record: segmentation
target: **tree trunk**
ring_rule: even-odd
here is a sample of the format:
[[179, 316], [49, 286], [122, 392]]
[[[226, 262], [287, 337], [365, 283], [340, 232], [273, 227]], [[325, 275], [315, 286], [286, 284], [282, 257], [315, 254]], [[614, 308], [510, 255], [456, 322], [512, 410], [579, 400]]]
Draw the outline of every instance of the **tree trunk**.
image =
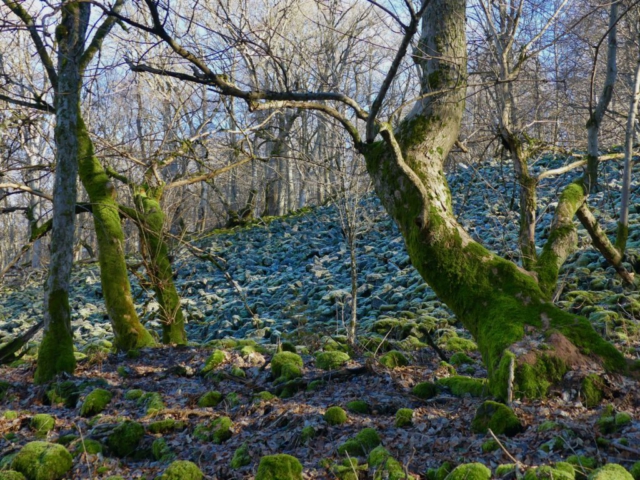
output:
[[614, 347], [600, 338], [587, 320], [557, 309], [541, 289], [534, 276], [492, 253], [474, 241], [456, 220], [443, 168], [444, 161], [457, 137], [464, 108], [466, 77], [465, 0], [432, 0], [423, 17], [423, 28], [419, 46], [424, 55], [413, 55], [422, 66], [422, 90], [441, 93], [420, 99], [394, 132], [388, 124], [382, 124], [380, 132], [384, 141], [368, 145], [364, 150], [367, 167], [381, 201], [400, 228], [413, 264], [439, 297], [450, 307], [476, 340], [488, 370], [492, 394], [500, 398], [507, 397], [511, 361], [515, 364], [514, 392], [521, 396], [536, 397], [544, 396], [549, 386], [560, 381], [567, 370], [585, 367], [622, 371], [626, 368], [624, 358]]
[[70, 279], [73, 262], [77, 176], [78, 168], [77, 158], [80, 147], [77, 133], [81, 122], [79, 110], [81, 82], [80, 60], [84, 49], [84, 40], [89, 20], [90, 8], [88, 4], [70, 4], [62, 7], [62, 19], [56, 30], [58, 45], [58, 82], [55, 101], [56, 113], [55, 137], [56, 151], [56, 168], [53, 194], [54, 202], [53, 224], [51, 238], [51, 256], [44, 302], [44, 334], [38, 353], [38, 363], [34, 378], [35, 383], [47, 383], [61, 372], [73, 373], [75, 366], [69, 302]]
[[186, 345], [187, 337], [184, 327], [184, 318], [181, 306], [180, 298], [173, 281], [173, 273], [167, 244], [164, 237], [165, 219], [164, 214], [159, 202], [162, 195], [162, 187], [146, 192], [142, 188], [137, 191], [135, 201], [138, 213], [137, 217], [140, 230], [140, 234], [147, 271], [160, 307], [160, 314], [163, 334], [162, 341], [166, 344]]
[[[101, 281], [106, 307], [114, 329], [115, 345], [119, 350], [126, 351], [156, 344], [154, 339], [140, 322], [136, 312], [125, 262], [124, 237], [116, 198], [116, 189], [94, 153], [93, 145], [83, 121], [80, 117], [77, 133], [80, 142], [79, 171], [81, 180], [91, 202], [98, 247], [98, 256], [100, 267]], [[79, 113], [79, 103], [76, 107]]]

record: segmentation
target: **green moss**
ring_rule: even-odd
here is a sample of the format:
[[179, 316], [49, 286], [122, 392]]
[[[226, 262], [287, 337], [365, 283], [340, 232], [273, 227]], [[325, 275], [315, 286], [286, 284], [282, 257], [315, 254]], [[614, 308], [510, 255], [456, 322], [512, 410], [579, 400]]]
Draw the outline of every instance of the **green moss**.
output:
[[561, 466], [561, 468], [548, 466], [542, 466], [529, 469], [525, 474], [523, 479], [527, 480], [549, 479], [552, 480], [575, 480], [575, 472], [570, 464], [564, 464], [569, 466], [570, 470]]
[[572, 455], [566, 459], [566, 462], [574, 466], [576, 473], [576, 480], [586, 480], [587, 476], [597, 467], [597, 460], [593, 458], [584, 456]]
[[11, 470], [8, 470], [4, 471], [0, 471], [0, 480], [26, 480], [26, 478], [23, 474], [16, 471]]
[[469, 364], [473, 363], [473, 360], [467, 355], [463, 352], [458, 352], [451, 356], [449, 363], [456, 366], [460, 366], [465, 364]]
[[80, 415], [84, 417], [89, 417], [101, 413], [112, 399], [112, 393], [104, 389], [97, 388], [88, 394], [83, 403], [80, 410]]
[[391, 350], [383, 355], [379, 360], [380, 364], [388, 368], [392, 369], [400, 367], [406, 366], [410, 363], [403, 353], [396, 350]]
[[427, 480], [444, 480], [447, 476], [454, 469], [453, 465], [449, 462], [444, 462], [439, 468], [435, 469], [428, 469], [426, 474]]
[[619, 428], [623, 427], [631, 423], [632, 421], [632, 417], [629, 413], [625, 412], [619, 412], [615, 414], [614, 420], [615, 426]]
[[316, 357], [316, 366], [323, 370], [334, 370], [339, 368], [350, 360], [349, 354], [343, 352], [337, 351], [330, 351], [328, 352], [323, 352], [319, 353]]
[[78, 435], [74, 434], [67, 434], [59, 437], [56, 443], [67, 446], [79, 438]]
[[476, 343], [470, 340], [459, 337], [450, 337], [445, 344], [445, 348], [450, 351], [462, 353], [476, 351], [478, 348]]
[[11, 387], [11, 383], [4, 381], [0, 381], [0, 402], [4, 400], [8, 392]]
[[185, 422], [179, 421], [172, 419], [166, 419], [150, 423], [147, 427], [147, 430], [151, 433], [156, 434], [165, 433], [177, 430], [183, 430], [186, 426]]
[[640, 461], [634, 463], [633, 466], [632, 466], [629, 471], [632, 476], [635, 480], [640, 480]]
[[281, 352], [274, 355], [271, 362], [272, 377], [276, 380], [281, 381], [288, 381], [302, 376], [303, 359], [298, 355], [291, 352]]
[[48, 414], [37, 414], [31, 418], [30, 423], [30, 428], [37, 434], [35, 436], [44, 437], [51, 431], [55, 428], [55, 418]]
[[515, 472], [516, 466], [515, 464], [504, 464], [498, 466], [495, 471], [495, 476], [499, 478], [510, 474], [513, 472]]
[[216, 391], [210, 391], [201, 396], [198, 401], [197, 406], [203, 408], [214, 407], [218, 405], [222, 400], [223, 396], [220, 392]]
[[371, 428], [365, 428], [359, 432], [356, 436], [338, 447], [338, 453], [343, 454], [347, 453], [352, 456], [365, 455], [376, 447], [381, 444], [381, 439], [375, 429]]
[[232, 435], [231, 427], [233, 426], [233, 422], [230, 418], [226, 416], [222, 416], [214, 420], [211, 425], [212, 437], [212, 441], [216, 444], [220, 444], [229, 439]]
[[497, 450], [500, 448], [498, 443], [494, 440], [488, 440], [483, 443], [481, 447], [483, 453], [489, 453]]
[[176, 460], [170, 464], [168, 468], [164, 472], [157, 480], [201, 480], [205, 477], [202, 472], [196, 464], [190, 461]]
[[126, 392], [124, 398], [128, 400], [137, 400], [141, 398], [143, 396], [145, 392], [143, 390], [139, 389], [131, 389]]
[[296, 347], [293, 343], [284, 341], [280, 344], [278, 348], [278, 352], [290, 352], [295, 353], [297, 352]]
[[53, 444], [45, 442], [35, 441], [26, 444], [18, 453], [14, 458], [11, 464], [12, 469], [21, 473], [29, 480], [56, 480], [64, 477], [72, 467], [73, 463], [72, 457], [65, 447], [57, 444]]
[[365, 414], [369, 413], [369, 406], [366, 401], [360, 400], [355, 400], [347, 403], [346, 406], [347, 410], [354, 413]]
[[[374, 480], [404, 480], [407, 478], [402, 464], [392, 457], [390, 453], [383, 446], [378, 446], [370, 452], [368, 459], [369, 468], [375, 468]], [[409, 478], [414, 478], [410, 476]]]
[[175, 455], [171, 451], [164, 438], [161, 437], [154, 440], [151, 450], [154, 458], [158, 461], [170, 461], [174, 459]]
[[267, 391], [262, 391], [255, 395], [253, 399], [253, 403], [258, 403], [268, 401], [270, 401], [277, 398], [276, 396], [271, 393]]
[[324, 417], [325, 421], [331, 425], [341, 425], [347, 421], [347, 415], [344, 409], [338, 406], [332, 406], [325, 411]]
[[237, 469], [247, 465], [251, 464], [251, 456], [249, 452], [249, 447], [247, 443], [243, 443], [240, 447], [235, 450], [233, 457], [230, 463], [230, 467], [233, 469]]
[[424, 400], [427, 400], [434, 397], [438, 394], [438, 386], [431, 382], [421, 382], [414, 386], [412, 390], [413, 395]]
[[543, 432], [547, 432], [559, 428], [559, 425], [555, 422], [547, 420], [548, 421], [545, 421], [537, 427], [537, 431], [543, 433]]
[[67, 291], [59, 290], [49, 294], [49, 312], [53, 323], [45, 331], [38, 352], [38, 362], [36, 371], [34, 375], [34, 383], [43, 384], [52, 380], [60, 373], [74, 374], [76, 363], [71, 332], [65, 323], [70, 321], [70, 310]]
[[18, 414], [16, 411], [10, 410], [6, 410], [3, 415], [4, 419], [9, 420], [14, 420], [18, 418]]
[[486, 433], [490, 428], [496, 435], [504, 434], [510, 437], [515, 435], [523, 431], [521, 422], [509, 407], [500, 403], [492, 401], [485, 401], [478, 409], [471, 425], [471, 429], [476, 433]]
[[236, 392], [231, 392], [226, 396], [225, 401], [227, 405], [231, 408], [233, 408], [242, 404], [243, 400], [241, 396]]
[[210, 356], [207, 359], [204, 366], [200, 372], [201, 374], [205, 374], [213, 370], [220, 365], [226, 360], [226, 355], [224, 351], [220, 350], [214, 350]]
[[80, 455], [85, 453], [87, 454], [96, 455], [102, 453], [103, 449], [102, 444], [98, 441], [90, 439], [84, 439], [83, 441], [77, 442], [76, 446], [74, 450], [74, 456]]
[[125, 457], [133, 454], [140, 443], [144, 435], [144, 429], [142, 425], [133, 421], [127, 420], [116, 427], [107, 438], [107, 445], [114, 454], [119, 457]]
[[588, 476], [588, 480], [633, 480], [633, 476], [626, 470], [622, 466], [615, 464], [608, 464], [602, 467], [601, 467]]
[[437, 380], [437, 385], [448, 388], [454, 396], [462, 396], [466, 394], [469, 394], [474, 397], [480, 397], [488, 395], [488, 382], [484, 379], [479, 379], [461, 376], [453, 376]]
[[490, 480], [491, 476], [491, 471], [487, 467], [480, 463], [471, 463], [460, 465], [453, 470], [444, 480]]
[[300, 439], [302, 443], [305, 443], [316, 436], [316, 431], [314, 427], [312, 426], [309, 426], [305, 427], [301, 430]]
[[401, 408], [396, 412], [395, 421], [395, 426], [399, 428], [407, 427], [413, 425], [413, 410], [408, 408]]
[[290, 455], [284, 454], [277, 454], [262, 457], [260, 461], [256, 475], [255, 480], [302, 480], [302, 466], [298, 459]]
[[244, 370], [241, 368], [237, 366], [233, 366], [231, 369], [231, 372], [230, 372], [232, 376], [240, 378], [246, 378], [246, 374]]
[[165, 407], [162, 398], [160, 394], [156, 392], [146, 392], [138, 399], [137, 404], [141, 406], [144, 406], [146, 415], [151, 415], [161, 412]]

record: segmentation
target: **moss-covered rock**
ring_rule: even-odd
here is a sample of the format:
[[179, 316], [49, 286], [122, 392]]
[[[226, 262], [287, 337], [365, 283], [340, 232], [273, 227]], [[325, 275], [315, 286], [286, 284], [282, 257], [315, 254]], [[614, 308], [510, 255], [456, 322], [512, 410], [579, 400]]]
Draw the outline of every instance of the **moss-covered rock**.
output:
[[399, 428], [407, 427], [413, 425], [413, 410], [408, 408], [401, 408], [396, 412], [395, 421], [395, 426]]
[[229, 439], [232, 435], [231, 427], [233, 426], [233, 422], [230, 418], [226, 416], [216, 418], [211, 424], [212, 440], [215, 444], [220, 444]]
[[168, 468], [164, 472], [157, 480], [202, 480], [204, 476], [202, 472], [196, 464], [190, 461], [176, 460], [170, 464]]
[[163, 410], [165, 406], [163, 402], [162, 397], [159, 393], [155, 392], [146, 392], [137, 400], [137, 404], [144, 407], [146, 415], [153, 415], [158, 413]]
[[128, 400], [139, 400], [145, 393], [143, 390], [139, 389], [132, 389], [130, 390], [129, 390], [125, 393], [124, 398]]
[[288, 352], [297, 353], [296, 347], [293, 343], [285, 341], [281, 343], [278, 347], [278, 352]]
[[104, 389], [98, 388], [90, 392], [85, 399], [80, 410], [80, 415], [84, 417], [89, 417], [102, 412], [106, 407], [113, 397], [112, 393]]
[[437, 385], [444, 387], [450, 390], [453, 395], [458, 396], [462, 396], [468, 394], [474, 397], [482, 397], [488, 395], [489, 391], [487, 380], [455, 375], [454, 376], [443, 378], [437, 380]]
[[255, 403], [259, 403], [263, 402], [270, 401], [277, 398], [276, 396], [271, 393], [267, 391], [263, 391], [256, 394], [253, 398], [253, 402]]
[[[368, 460], [369, 467], [375, 469], [374, 480], [403, 480], [407, 478], [403, 467], [402, 464], [392, 457], [389, 451], [387, 451], [383, 446], [378, 446], [369, 453]], [[408, 478], [415, 478], [410, 476]]]
[[499, 449], [500, 448], [498, 442], [492, 439], [486, 441], [482, 444], [481, 449], [483, 453], [489, 453]]
[[561, 462], [553, 466], [542, 466], [528, 469], [523, 477], [526, 480], [575, 480], [575, 471], [571, 465]]
[[74, 457], [83, 454], [96, 455], [103, 452], [103, 446], [99, 441], [91, 439], [85, 439], [76, 443], [73, 454]]
[[244, 370], [241, 368], [237, 366], [232, 366], [230, 373], [232, 376], [240, 378], [246, 378], [246, 374]]
[[437, 385], [431, 382], [421, 382], [414, 386], [412, 390], [413, 395], [417, 396], [419, 398], [426, 400], [430, 399], [436, 396], [439, 390]]
[[302, 376], [303, 359], [300, 356], [292, 352], [281, 352], [275, 354], [272, 359], [271, 364], [272, 376], [274, 380], [281, 381], [288, 381]]
[[447, 476], [453, 469], [453, 465], [449, 462], [444, 462], [441, 466], [436, 469], [434, 468], [429, 468], [426, 473], [427, 480], [444, 480]]
[[584, 402], [583, 402], [587, 408], [592, 408], [598, 406], [601, 402], [603, 398], [603, 392], [605, 387], [603, 379], [598, 375], [592, 374], [587, 376], [583, 379], [581, 392]]
[[593, 458], [585, 456], [571, 455], [566, 460], [567, 463], [572, 464], [576, 472], [576, 480], [585, 480], [590, 473], [597, 467], [597, 460]]
[[331, 425], [341, 425], [347, 421], [347, 415], [344, 409], [338, 406], [332, 406], [325, 411], [324, 417], [325, 421]]
[[251, 462], [251, 457], [249, 451], [249, 447], [247, 443], [243, 443], [240, 447], [235, 450], [233, 457], [230, 463], [230, 467], [233, 469], [237, 469], [250, 464]]
[[16, 411], [10, 410], [6, 410], [3, 415], [4, 419], [7, 420], [14, 420], [18, 418], [18, 414]]
[[465, 353], [476, 351], [478, 348], [475, 342], [470, 340], [459, 337], [451, 337], [446, 341], [445, 348], [450, 351]]
[[200, 374], [204, 375], [212, 371], [220, 365], [226, 360], [226, 355], [224, 351], [220, 350], [214, 350], [210, 356], [207, 359], [203, 368], [201, 369]]
[[409, 360], [407, 358], [402, 352], [395, 350], [391, 350], [380, 357], [379, 361], [383, 366], [392, 369], [409, 365]]
[[5, 471], [0, 471], [0, 480], [26, 480], [26, 478], [22, 473], [12, 470], [7, 470]]
[[523, 427], [520, 421], [511, 409], [507, 405], [492, 401], [485, 401], [478, 409], [471, 425], [471, 429], [476, 433], [487, 433], [489, 428], [496, 434], [504, 434], [508, 436], [513, 436], [523, 431]]
[[334, 370], [339, 368], [350, 360], [349, 354], [339, 351], [329, 351], [317, 354], [316, 359], [316, 366], [323, 370]]
[[155, 460], [163, 462], [170, 462], [175, 460], [175, 455], [167, 444], [164, 438], [161, 437], [154, 440], [151, 448], [152, 454]]
[[34, 441], [26, 444], [18, 453], [14, 458], [11, 464], [12, 469], [22, 474], [29, 480], [56, 480], [64, 477], [68, 471], [72, 468], [73, 460], [71, 455], [66, 448], [61, 445], [38, 441]]
[[451, 356], [450, 360], [449, 358], [449, 363], [455, 366], [459, 366], [473, 363], [473, 361], [469, 356], [462, 352], [458, 352]]
[[314, 427], [312, 426], [305, 426], [301, 431], [300, 435], [300, 439], [302, 443], [306, 443], [307, 442], [316, 436], [316, 431]]
[[614, 422], [616, 427], [620, 428], [625, 426], [631, 423], [632, 421], [632, 415], [627, 412], [617, 412], [614, 418]]
[[41, 437], [46, 437], [47, 434], [55, 428], [55, 418], [48, 414], [37, 414], [32, 417], [29, 424], [30, 428], [35, 432], [36, 436]]
[[302, 466], [298, 459], [290, 455], [284, 454], [277, 454], [262, 457], [260, 461], [256, 475], [255, 480], [302, 480]]
[[214, 407], [221, 403], [223, 399], [223, 395], [217, 391], [211, 391], [206, 393], [200, 397], [197, 403], [198, 407], [205, 408]]
[[52, 405], [57, 405], [61, 404], [68, 408], [74, 408], [76, 405], [80, 396], [80, 387], [70, 380], [53, 383], [46, 393], [46, 400]]
[[497, 466], [495, 472], [495, 476], [499, 478], [509, 475], [513, 472], [515, 472], [516, 466], [516, 464], [504, 464]]
[[177, 430], [183, 430], [186, 426], [185, 422], [181, 421], [177, 421], [173, 419], [164, 419], [166, 420], [161, 420], [150, 423], [147, 427], [147, 429], [150, 433], [157, 434], [165, 433]]
[[453, 470], [445, 478], [445, 480], [490, 480], [491, 476], [491, 470], [482, 464], [480, 463], [471, 463], [460, 465]]
[[617, 464], [608, 464], [604, 466], [599, 468], [593, 472], [588, 476], [588, 480], [633, 480], [634, 477], [623, 467]]
[[331, 466], [331, 470], [334, 475], [340, 480], [357, 480], [360, 478], [358, 473], [368, 470], [368, 464], [360, 465], [359, 466], [357, 458], [350, 457], [345, 459], [344, 459], [342, 463]]
[[635, 480], [640, 480], [640, 461], [634, 463], [633, 466], [632, 466], [629, 471], [632, 476]]
[[381, 439], [375, 429], [371, 428], [366, 428], [361, 431], [353, 438], [346, 441], [345, 443], [338, 447], [338, 451], [341, 455], [347, 453], [352, 456], [366, 455], [369, 452], [381, 444]]
[[369, 413], [369, 406], [366, 401], [360, 400], [355, 400], [347, 403], [346, 406], [347, 410], [354, 413], [365, 414]]
[[107, 445], [113, 454], [119, 457], [124, 457], [132, 455], [140, 443], [144, 435], [144, 429], [142, 425], [133, 421], [127, 420], [116, 427], [107, 438]]

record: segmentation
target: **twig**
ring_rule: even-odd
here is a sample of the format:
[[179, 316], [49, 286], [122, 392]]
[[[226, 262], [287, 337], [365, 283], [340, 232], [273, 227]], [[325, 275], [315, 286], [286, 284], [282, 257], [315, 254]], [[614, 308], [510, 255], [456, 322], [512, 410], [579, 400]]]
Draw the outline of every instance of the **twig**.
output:
[[73, 424], [77, 429], [79, 433], [82, 446], [83, 450], [83, 456], [87, 464], [87, 468], [88, 468], [90, 474], [90, 478], [93, 478], [93, 471], [91, 467], [91, 465], [89, 461], [84, 439], [81, 428], [74, 422], [74, 424]]
[[640, 450], [636, 449], [617, 443], [616, 444], [615, 442], [611, 444], [614, 448], [636, 454], [636, 455], [640, 455]]
[[507, 401], [507, 405], [510, 406], [512, 405], [513, 397], [513, 389], [515, 373], [515, 361], [513, 355], [510, 360], [509, 369], [508, 384]]
[[524, 471], [524, 465], [520, 461], [513, 457], [500, 441], [496, 436], [491, 429], [488, 429], [488, 432], [493, 438], [497, 443], [501, 449], [507, 456], [516, 466], [518, 468], [522, 471]]

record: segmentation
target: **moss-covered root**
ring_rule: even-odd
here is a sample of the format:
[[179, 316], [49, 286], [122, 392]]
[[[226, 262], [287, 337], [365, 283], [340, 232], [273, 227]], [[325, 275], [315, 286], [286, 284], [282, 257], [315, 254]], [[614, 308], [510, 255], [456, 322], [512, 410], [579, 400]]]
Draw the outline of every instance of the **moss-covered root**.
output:
[[302, 466], [298, 459], [290, 455], [284, 454], [276, 454], [262, 457], [259, 464], [255, 480], [302, 480]]
[[523, 427], [519, 419], [509, 407], [500, 403], [492, 401], [485, 401], [478, 409], [471, 425], [471, 429], [476, 433], [487, 433], [490, 428], [496, 434], [503, 434], [509, 436], [513, 436], [523, 431]]
[[471, 463], [458, 466], [445, 477], [445, 480], [490, 480], [491, 476], [491, 470], [482, 464], [480, 463]]
[[634, 477], [625, 469], [621, 466], [616, 464], [608, 464], [596, 470], [588, 476], [588, 480], [634, 480]]
[[[73, 374], [76, 364], [73, 348], [73, 340], [70, 328], [60, 321], [53, 322], [46, 328], [38, 352], [38, 360], [37, 367], [34, 377], [34, 382], [38, 384], [46, 383], [52, 380], [60, 373], [66, 373]], [[60, 291], [50, 297], [48, 302], [49, 316], [52, 319], [63, 317], [68, 309], [68, 301], [66, 292]]]
[[177, 460], [172, 462], [162, 475], [157, 480], [202, 480], [204, 476], [201, 470], [195, 463], [188, 461]]
[[56, 480], [64, 477], [68, 471], [72, 468], [73, 460], [71, 455], [66, 448], [61, 445], [44, 442], [36, 441], [26, 444], [14, 458], [11, 464], [12, 469], [23, 474], [29, 480]]

